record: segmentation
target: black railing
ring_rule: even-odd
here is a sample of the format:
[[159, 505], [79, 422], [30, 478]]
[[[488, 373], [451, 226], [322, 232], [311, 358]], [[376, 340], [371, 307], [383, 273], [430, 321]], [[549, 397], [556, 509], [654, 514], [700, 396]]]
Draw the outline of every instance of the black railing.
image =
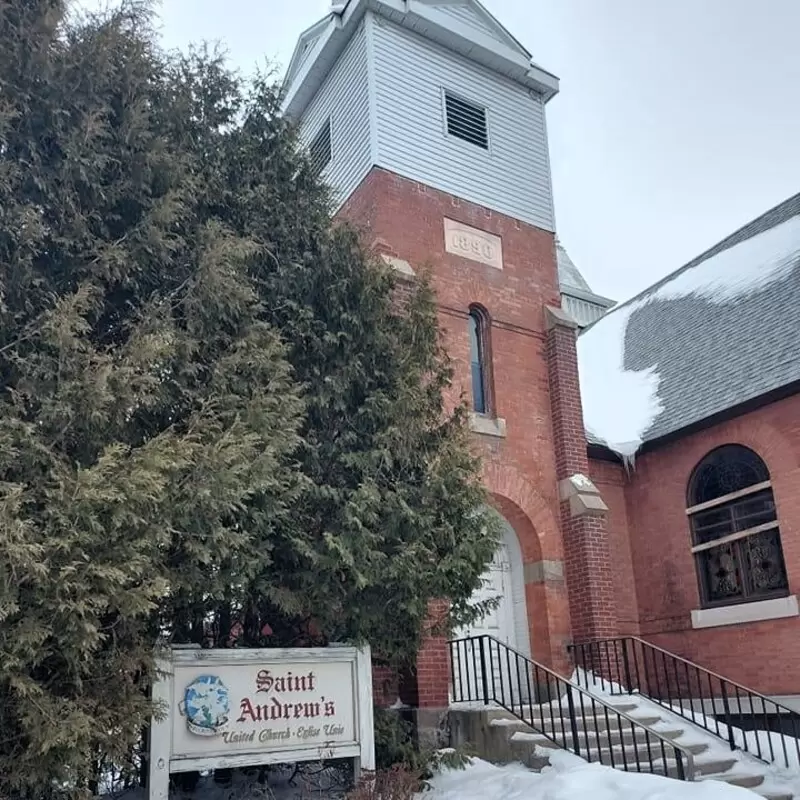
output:
[[453, 697], [454, 701], [498, 705], [558, 746], [585, 759], [630, 772], [647, 772], [665, 775], [683, 780], [694, 780], [694, 759], [690, 751], [575, 684], [488, 635], [483, 635], [450, 641]]
[[727, 742], [733, 750], [740, 749], [767, 763], [775, 762], [790, 767], [800, 765], [800, 714], [762, 694], [636, 637], [622, 637], [577, 644], [570, 647], [578, 673], [578, 683], [588, 689], [590, 685], [612, 695], [639, 694], [660, 705]]

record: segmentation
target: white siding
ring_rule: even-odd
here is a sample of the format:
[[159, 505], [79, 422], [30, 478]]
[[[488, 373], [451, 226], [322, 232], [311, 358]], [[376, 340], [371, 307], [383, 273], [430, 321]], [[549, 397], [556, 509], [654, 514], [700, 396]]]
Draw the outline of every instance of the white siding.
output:
[[371, 167], [369, 96], [367, 52], [365, 26], [363, 21], [320, 89], [301, 117], [301, 135], [306, 142], [310, 142], [330, 116], [332, 132], [332, 160], [323, 173], [323, 177], [332, 188], [337, 208], [352, 193]]
[[465, 26], [471, 30], [490, 37], [494, 40], [505, 44], [505, 40], [497, 35], [496, 30], [484, 19], [479, 16], [472, 7], [466, 4], [462, 5], [446, 5], [438, 6], [437, 10], [444, 15], [452, 18]]
[[[548, 230], [554, 230], [552, 195], [543, 101], [524, 88], [383, 19], [377, 18], [372, 26], [378, 165], [401, 175]], [[443, 118], [442, 91], [446, 88], [488, 108], [490, 147], [489, 152], [446, 134]]]
[[578, 298], [566, 294], [562, 294], [562, 306], [576, 321], [581, 327], [585, 327], [601, 318], [608, 310], [606, 307]]
[[293, 72], [295, 76], [301, 69], [316, 45], [320, 37], [316, 35], [316, 37], [311, 38], [305, 43], [303, 52], [299, 58]]

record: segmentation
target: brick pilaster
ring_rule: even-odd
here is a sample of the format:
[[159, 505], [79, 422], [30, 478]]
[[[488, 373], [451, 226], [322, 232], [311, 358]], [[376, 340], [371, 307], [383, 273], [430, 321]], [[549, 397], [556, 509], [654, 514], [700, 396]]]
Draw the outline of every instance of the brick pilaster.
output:
[[401, 696], [404, 702], [421, 709], [446, 709], [449, 703], [450, 664], [448, 638], [440, 628], [448, 610], [448, 603], [444, 601], [434, 601], [429, 604], [429, 622], [425, 627], [426, 631], [413, 671], [403, 680]]
[[372, 670], [373, 692], [373, 701], [375, 705], [381, 708], [386, 708], [393, 705], [400, 696], [399, 676], [397, 672], [394, 668], [383, 665], [378, 665], [373, 663]]
[[[578, 508], [562, 493], [560, 514], [565, 556], [565, 568], [574, 641], [617, 636], [618, 632], [606, 516], [596, 508]], [[548, 308], [547, 354], [557, 474], [561, 486], [575, 475], [588, 476], [589, 468], [580, 394], [576, 342], [576, 325], [562, 309]], [[592, 494], [588, 500], [600, 500]]]

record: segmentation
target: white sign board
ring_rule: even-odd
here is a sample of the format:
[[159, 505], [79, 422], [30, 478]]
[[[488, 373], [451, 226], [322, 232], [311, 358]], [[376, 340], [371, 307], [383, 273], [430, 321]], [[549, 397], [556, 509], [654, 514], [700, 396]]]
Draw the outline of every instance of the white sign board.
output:
[[153, 698], [167, 715], [152, 722], [150, 749], [149, 800], [168, 800], [169, 773], [343, 758], [353, 759], [356, 769], [374, 770], [374, 744], [370, 650], [344, 647], [281, 650], [273, 649], [172, 649], [158, 665], [163, 675], [153, 688]]

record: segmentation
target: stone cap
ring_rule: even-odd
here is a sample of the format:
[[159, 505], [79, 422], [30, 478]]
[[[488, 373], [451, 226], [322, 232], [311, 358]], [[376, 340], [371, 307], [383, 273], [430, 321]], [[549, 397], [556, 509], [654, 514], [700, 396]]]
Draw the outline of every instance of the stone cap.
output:
[[570, 513], [572, 518], [588, 516], [596, 516], [605, 517], [608, 512], [608, 508], [594, 483], [586, 476], [580, 473], [577, 473], [559, 482], [559, 495], [562, 502], [568, 501], [570, 506]]
[[561, 327], [575, 330], [579, 329], [580, 325], [568, 311], [560, 307], [548, 305], [545, 308], [545, 318], [547, 330], [551, 330], [557, 327]]

